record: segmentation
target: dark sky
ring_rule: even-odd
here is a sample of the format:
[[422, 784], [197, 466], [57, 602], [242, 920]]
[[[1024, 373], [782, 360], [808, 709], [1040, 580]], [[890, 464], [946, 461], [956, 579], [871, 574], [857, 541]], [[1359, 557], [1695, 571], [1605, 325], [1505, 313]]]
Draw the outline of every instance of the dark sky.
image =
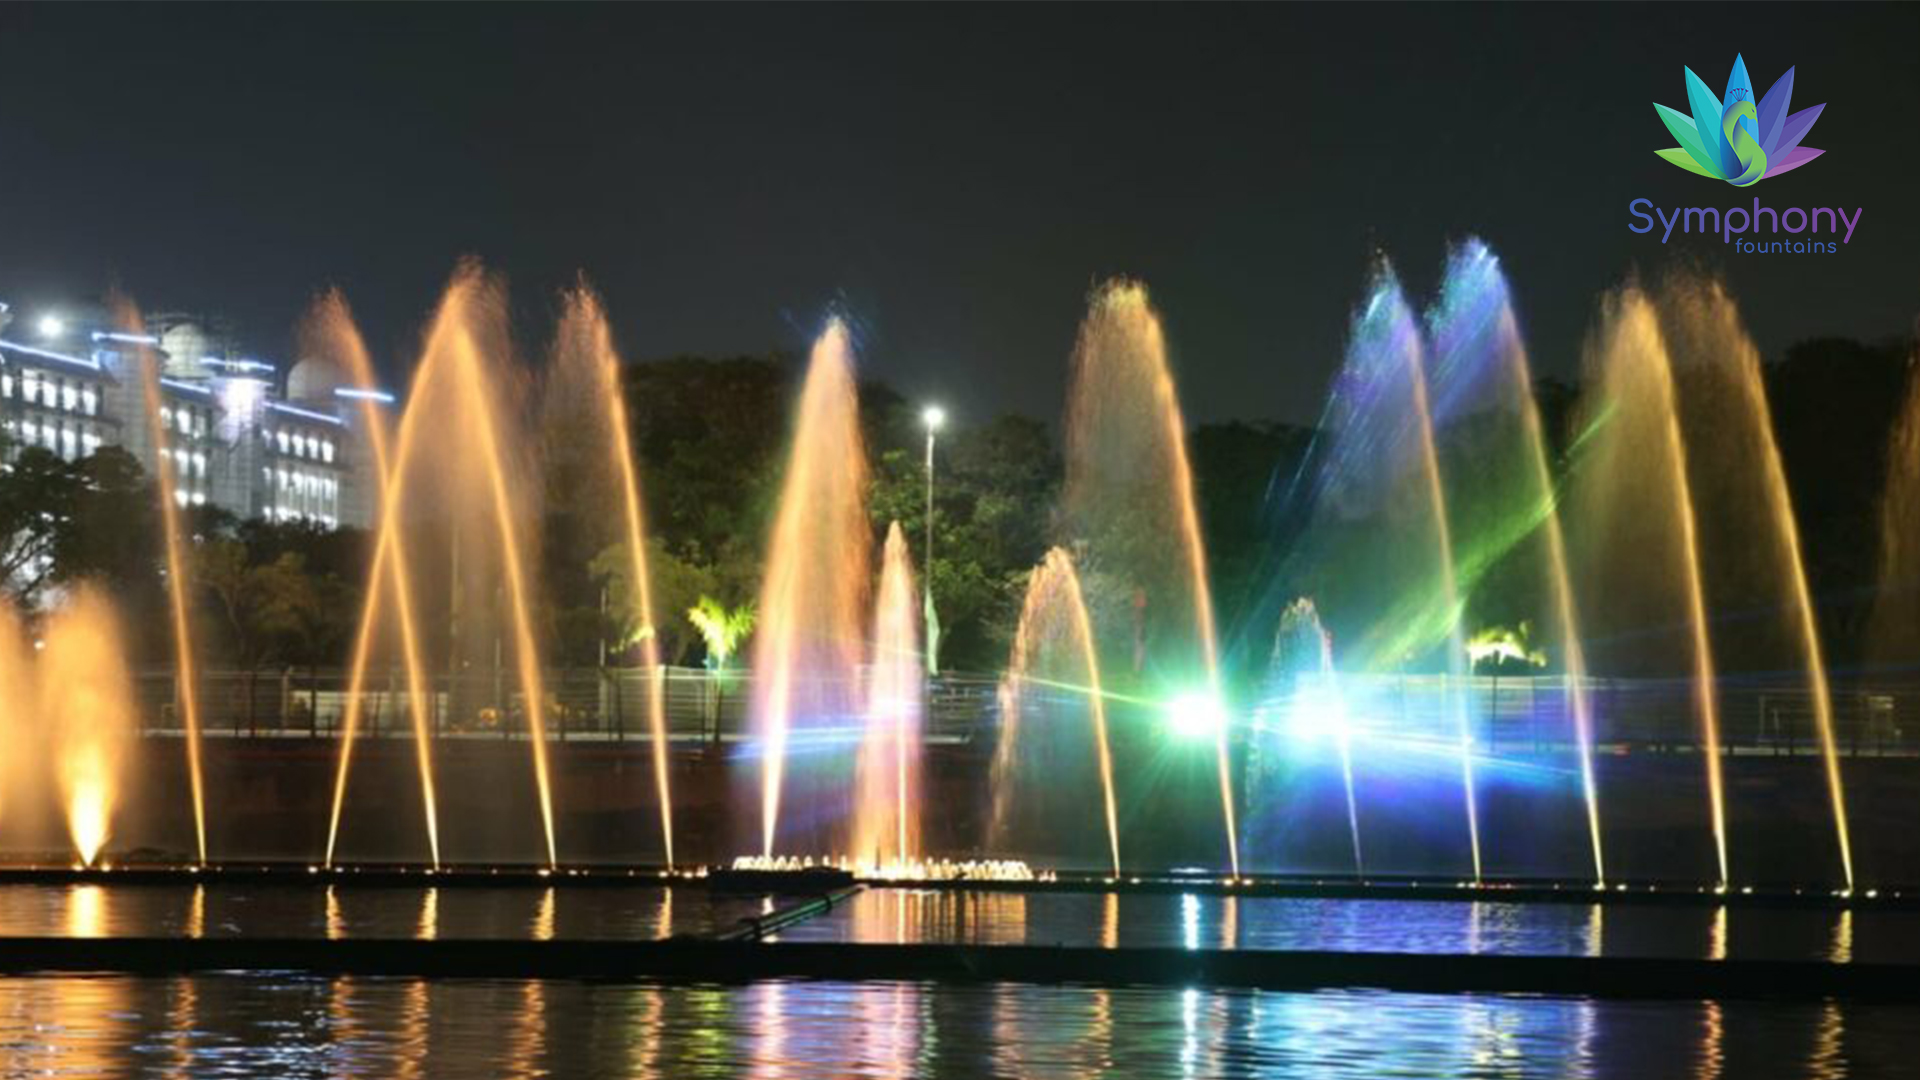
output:
[[[261, 353], [285, 355], [291, 327], [315, 287], [344, 286], [391, 371], [405, 370], [407, 348], [457, 256], [473, 252], [510, 277], [524, 338], [545, 339], [557, 289], [582, 270], [604, 291], [629, 357], [799, 348], [836, 301], [860, 324], [867, 372], [976, 416], [1000, 408], [1055, 415], [1075, 326], [1090, 283], [1118, 272], [1144, 277], [1164, 310], [1189, 411], [1199, 419], [1313, 417], [1374, 251], [1391, 253], [1412, 290], [1431, 291], [1448, 241], [1477, 232], [1504, 255], [1540, 362], [1568, 371], [1599, 291], [1687, 251], [1728, 275], [1765, 350], [1820, 333], [1878, 337], [1907, 331], [1920, 302], [1920, 8], [1759, 5], [1569, 7], [989, 6], [30, 6], [0, 5], [0, 295], [22, 313], [121, 283], [146, 305], [224, 312]], [[1686, 107], [1681, 67], [1691, 65], [1718, 94], [1739, 51], [1761, 89], [1796, 64], [1795, 107], [1829, 103], [1807, 142], [1827, 156], [1746, 191], [1682, 172], [1652, 155], [1672, 143], [1649, 103]], [[1629, 234], [1626, 203], [1642, 195], [1662, 206], [1864, 206], [1856, 236], [1836, 256], [1759, 256]]]

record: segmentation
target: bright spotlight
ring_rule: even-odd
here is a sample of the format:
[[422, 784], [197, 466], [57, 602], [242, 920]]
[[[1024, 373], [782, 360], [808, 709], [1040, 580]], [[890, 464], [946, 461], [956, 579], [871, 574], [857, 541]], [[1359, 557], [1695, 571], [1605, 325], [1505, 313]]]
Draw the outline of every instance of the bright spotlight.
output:
[[943, 427], [946, 420], [946, 414], [943, 408], [937, 405], [930, 405], [922, 410], [921, 419], [923, 425], [931, 431], [938, 431]]
[[1343, 701], [1329, 686], [1305, 686], [1297, 691], [1291, 703], [1288, 729], [1295, 738], [1309, 741], [1342, 735], [1347, 727], [1347, 717]]
[[1191, 692], [1174, 698], [1165, 708], [1165, 722], [1174, 735], [1189, 739], [1214, 738], [1225, 728], [1228, 719], [1226, 708], [1217, 696], [1204, 692]]
[[55, 315], [49, 314], [41, 317], [37, 324], [38, 334], [44, 339], [53, 339], [64, 335], [66, 328], [64, 320]]

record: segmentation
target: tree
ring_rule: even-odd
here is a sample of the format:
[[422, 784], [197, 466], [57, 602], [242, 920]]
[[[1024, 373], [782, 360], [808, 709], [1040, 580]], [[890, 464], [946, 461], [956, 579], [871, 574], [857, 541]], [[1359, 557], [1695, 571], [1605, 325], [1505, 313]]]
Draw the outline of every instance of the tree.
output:
[[717, 738], [719, 730], [719, 709], [727, 678], [729, 661], [736, 654], [755, 625], [756, 613], [753, 603], [745, 603], [730, 609], [710, 596], [702, 595], [697, 604], [687, 610], [687, 618], [701, 635], [706, 648], [706, 665], [709, 671], [706, 716]]
[[21, 451], [0, 471], [0, 582], [17, 607], [33, 607], [43, 586], [55, 578], [59, 566], [57, 557], [64, 542], [70, 537], [85, 482], [80, 470], [42, 447], [30, 447]]

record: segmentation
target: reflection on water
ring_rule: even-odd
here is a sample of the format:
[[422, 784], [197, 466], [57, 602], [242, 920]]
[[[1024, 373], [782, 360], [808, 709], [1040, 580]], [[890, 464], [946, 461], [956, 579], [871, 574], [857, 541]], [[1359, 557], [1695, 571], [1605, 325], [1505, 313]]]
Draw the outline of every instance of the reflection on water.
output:
[[429, 887], [421, 898], [418, 922], [414, 936], [420, 940], [435, 940], [438, 936], [438, 907], [439, 889]]
[[1882, 962], [1920, 962], [1920, 912], [1582, 904], [1316, 899], [1178, 894], [969, 893], [939, 890], [888, 889], [864, 892], [842, 906], [780, 932], [783, 941], [944, 942], [989, 945], [1152, 946], [1156, 947], [1592, 956], [1665, 956], [1695, 958], [1845, 960], [1858, 955]]
[[704, 888], [671, 888], [655, 885], [586, 888], [394, 887], [275, 885], [89, 883], [66, 885], [0, 884], [0, 934], [27, 936], [201, 937], [432, 938], [536, 938], [650, 939], [724, 929], [761, 904], [761, 898], [711, 897]]
[[1615, 1077], [1779, 1075], [1779, 1069], [1833, 1077], [1895, 1074], [1904, 1061], [1919, 1009], [1892, 1006], [1765, 1003], [1646, 1003], [1354, 992], [1274, 993], [1118, 988], [773, 982], [737, 987], [668, 987], [578, 982], [295, 980], [231, 976], [196, 978], [197, 1019], [184, 1024], [167, 1006], [179, 1002], [179, 980], [35, 978], [0, 984], [0, 1053], [19, 1072], [78, 1066], [203, 1076], [606, 1075], [649, 1077], [895, 1077], [917, 1074], [1046, 1078], [1114, 1076], [1519, 1077]]
[[92, 938], [105, 936], [108, 932], [103, 911], [107, 891], [99, 885], [72, 885], [66, 889], [67, 908], [64, 933], [66, 937], [81, 938]]

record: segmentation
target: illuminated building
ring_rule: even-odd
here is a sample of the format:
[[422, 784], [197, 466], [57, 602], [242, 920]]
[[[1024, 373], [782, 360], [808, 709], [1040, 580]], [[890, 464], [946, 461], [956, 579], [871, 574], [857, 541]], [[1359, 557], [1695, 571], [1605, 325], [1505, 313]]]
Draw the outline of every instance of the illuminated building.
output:
[[[226, 331], [206, 320], [172, 313], [149, 316], [146, 337], [134, 337], [114, 331], [102, 314], [45, 316], [30, 328], [16, 325], [5, 305], [0, 305], [0, 419], [9, 458], [28, 447], [40, 447], [72, 462], [108, 445], [126, 449], [153, 475], [158, 462], [154, 435], [141, 419], [143, 374], [134, 364], [159, 364], [160, 420], [175, 467], [176, 499], [183, 505], [215, 505], [242, 517], [364, 527], [371, 519], [376, 485], [370, 452], [359, 431], [363, 392], [353, 389], [335, 364], [321, 359], [304, 359], [283, 373], [276, 364], [239, 355]], [[374, 400], [390, 404], [391, 397], [374, 391]]]

